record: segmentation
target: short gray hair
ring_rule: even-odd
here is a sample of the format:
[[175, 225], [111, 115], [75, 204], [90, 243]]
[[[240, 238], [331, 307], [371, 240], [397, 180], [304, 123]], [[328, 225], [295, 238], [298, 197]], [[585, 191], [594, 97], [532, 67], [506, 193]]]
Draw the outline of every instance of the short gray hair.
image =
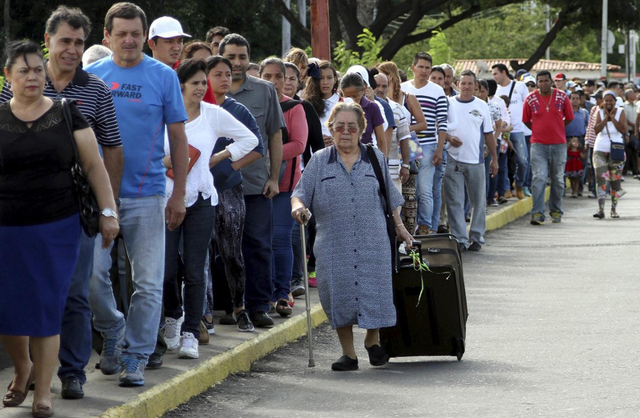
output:
[[82, 61], [83, 67], [85, 67], [94, 62], [111, 55], [112, 51], [108, 48], [102, 45], [97, 44], [88, 48], [84, 53], [82, 57]]
[[448, 70], [450, 70], [453, 76], [455, 76], [455, 72], [454, 68], [450, 65], [446, 63], [442, 64], [439, 66], [446, 72]]

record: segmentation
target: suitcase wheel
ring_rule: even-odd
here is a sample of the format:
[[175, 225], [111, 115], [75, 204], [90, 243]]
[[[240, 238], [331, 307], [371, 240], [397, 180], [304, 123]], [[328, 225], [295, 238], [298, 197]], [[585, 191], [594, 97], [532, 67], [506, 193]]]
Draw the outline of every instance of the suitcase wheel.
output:
[[460, 338], [455, 338], [456, 356], [458, 361], [461, 361], [463, 355], [465, 351], [465, 341]]

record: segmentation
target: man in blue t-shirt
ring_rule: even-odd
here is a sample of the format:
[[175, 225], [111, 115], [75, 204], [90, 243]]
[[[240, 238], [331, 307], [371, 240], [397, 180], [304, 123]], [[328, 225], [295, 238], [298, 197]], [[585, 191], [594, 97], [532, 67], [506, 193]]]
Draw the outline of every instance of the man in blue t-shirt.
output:
[[[111, 262], [110, 249], [96, 248], [90, 288], [90, 300], [94, 316], [94, 327], [103, 334], [104, 344], [100, 362], [102, 374], [114, 374], [120, 372], [119, 386], [144, 386], [144, 368], [156, 345], [157, 329], [161, 317], [165, 251], [165, 218], [167, 226], [171, 231], [181, 224], [185, 214], [184, 199], [188, 160], [188, 150], [184, 124], [187, 117], [177, 76], [169, 67], [143, 54], [142, 49], [147, 33], [147, 19], [142, 9], [131, 3], [117, 3], [110, 8], [105, 19], [105, 37], [114, 54], [88, 66], [87, 71], [100, 77], [110, 89], [114, 102], [124, 150], [124, 165], [120, 196], [120, 227], [132, 268], [134, 291], [130, 302], [126, 324], [123, 315], [117, 309], [109, 277]], [[175, 176], [172, 196], [165, 202], [165, 170], [163, 165], [165, 125], [167, 130], [171, 148], [171, 158]]]

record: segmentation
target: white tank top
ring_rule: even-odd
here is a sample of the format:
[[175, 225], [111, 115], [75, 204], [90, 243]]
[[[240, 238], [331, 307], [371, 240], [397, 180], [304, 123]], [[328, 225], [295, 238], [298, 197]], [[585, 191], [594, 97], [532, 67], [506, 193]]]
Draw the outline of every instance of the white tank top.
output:
[[[609, 153], [611, 149], [611, 142], [620, 143], [624, 143], [624, 141], [622, 133], [618, 131], [613, 122], [609, 121], [606, 125], [604, 129], [596, 136], [594, 147], [594, 151], [597, 151]], [[615, 118], [617, 122], [620, 120], [620, 116], [623, 111], [623, 108], [619, 107], [616, 110]], [[604, 111], [600, 109], [600, 120], [605, 120]]]

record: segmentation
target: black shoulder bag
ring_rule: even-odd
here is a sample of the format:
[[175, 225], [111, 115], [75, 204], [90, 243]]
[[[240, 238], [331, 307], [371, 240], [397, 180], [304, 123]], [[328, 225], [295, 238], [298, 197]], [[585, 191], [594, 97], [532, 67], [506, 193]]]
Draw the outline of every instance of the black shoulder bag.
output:
[[366, 148], [370, 161], [372, 167], [379, 183], [380, 193], [384, 203], [387, 229], [391, 249], [392, 265], [392, 269], [395, 270], [395, 266], [396, 258], [395, 254], [396, 250], [395, 245], [396, 239], [395, 228], [396, 228], [392, 210], [388, 195], [384, 177], [378, 160], [373, 147], [370, 143]]
[[76, 142], [73, 134], [72, 117], [69, 104], [66, 98], [62, 98], [62, 110], [69, 132], [74, 154], [74, 159], [71, 172], [79, 205], [79, 212], [82, 226], [87, 236], [92, 237], [96, 236], [99, 231], [99, 226], [100, 210], [95, 196], [91, 188], [79, 162], [78, 152]]

